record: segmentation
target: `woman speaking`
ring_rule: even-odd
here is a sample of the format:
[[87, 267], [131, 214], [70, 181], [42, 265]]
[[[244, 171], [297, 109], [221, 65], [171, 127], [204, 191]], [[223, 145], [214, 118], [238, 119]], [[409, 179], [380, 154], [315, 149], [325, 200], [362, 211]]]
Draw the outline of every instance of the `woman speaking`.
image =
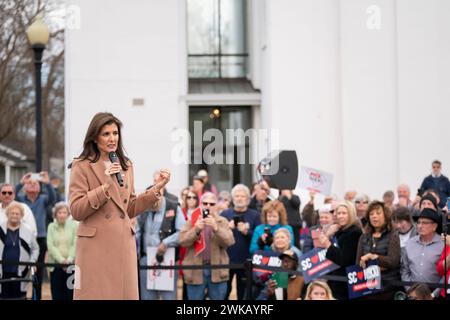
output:
[[138, 284], [135, 231], [129, 220], [152, 207], [156, 207], [161, 197], [160, 190], [168, 183], [171, 173], [167, 170], [160, 170], [160, 176], [155, 185], [144, 193], [136, 195], [134, 189], [134, 180], [132, 163], [124, 154], [121, 136], [121, 129], [122, 123], [110, 113], [97, 113], [92, 119], [86, 134], [81, 155], [73, 161], [70, 178], [69, 193], [70, 208], [74, 219], [80, 222], [77, 234], [77, 238], [74, 299], [116, 300], [121, 299], [138, 300]]

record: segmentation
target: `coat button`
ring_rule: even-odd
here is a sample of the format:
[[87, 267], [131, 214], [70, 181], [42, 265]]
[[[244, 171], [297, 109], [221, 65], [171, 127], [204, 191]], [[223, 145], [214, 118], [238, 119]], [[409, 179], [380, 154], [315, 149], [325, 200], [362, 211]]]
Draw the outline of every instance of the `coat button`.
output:
[[125, 199], [122, 201], [126, 204], [127, 203], [127, 199]]
[[110, 219], [111, 218], [111, 214], [109, 213], [108, 212], [105, 216], [106, 219]]
[[121, 213], [120, 218], [123, 219], [125, 218], [125, 214], [123, 213]]

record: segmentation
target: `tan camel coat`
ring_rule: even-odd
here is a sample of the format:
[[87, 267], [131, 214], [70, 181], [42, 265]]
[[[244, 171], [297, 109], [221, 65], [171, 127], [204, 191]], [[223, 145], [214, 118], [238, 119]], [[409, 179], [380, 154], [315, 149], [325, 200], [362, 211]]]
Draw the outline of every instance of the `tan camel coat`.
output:
[[114, 176], [112, 185], [105, 193], [101, 185], [108, 180], [104, 172], [106, 167], [102, 159], [93, 164], [87, 160], [75, 160], [72, 165], [69, 189], [69, 201], [72, 217], [80, 222], [77, 234], [75, 281], [74, 299], [115, 300], [123, 299], [130, 300], [138, 299], [137, 255], [134, 229], [129, 220], [158, 203], [159, 195], [152, 189], [137, 196], [134, 190], [134, 183], [133, 168], [130, 162], [127, 171], [123, 172], [124, 187], [120, 187]]

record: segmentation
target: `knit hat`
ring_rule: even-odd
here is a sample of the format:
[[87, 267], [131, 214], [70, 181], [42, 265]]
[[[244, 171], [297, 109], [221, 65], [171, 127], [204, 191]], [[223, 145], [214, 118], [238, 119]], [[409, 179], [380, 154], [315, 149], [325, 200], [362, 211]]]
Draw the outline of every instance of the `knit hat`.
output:
[[423, 201], [426, 200], [428, 200], [433, 203], [433, 205], [435, 208], [436, 209], [438, 208], [437, 201], [437, 200], [433, 195], [428, 193], [429, 194], [424, 195], [421, 199], [420, 202], [420, 206], [421, 206]]

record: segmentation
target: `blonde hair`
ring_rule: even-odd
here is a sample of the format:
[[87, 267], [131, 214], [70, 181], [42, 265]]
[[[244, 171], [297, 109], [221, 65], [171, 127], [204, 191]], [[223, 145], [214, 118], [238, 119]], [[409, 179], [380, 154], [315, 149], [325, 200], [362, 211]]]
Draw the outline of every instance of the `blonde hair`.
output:
[[319, 280], [313, 280], [309, 285], [306, 293], [305, 300], [312, 300], [311, 298], [311, 294], [314, 288], [315, 287], [319, 287], [325, 290], [326, 292], [327, 300], [337, 300], [333, 297], [332, 292], [329, 286], [325, 281]]
[[56, 214], [62, 209], [66, 209], [69, 217], [71, 215], [69, 206], [64, 202], [59, 202], [57, 203], [56, 203], [52, 210], [52, 213], [53, 219], [56, 219]]
[[[273, 237], [275, 238], [278, 233], [283, 233], [288, 237], [289, 241], [288, 240], [288, 245], [287, 249], [291, 248], [291, 239], [292, 239], [290, 231], [287, 228], [281, 227], [274, 232]], [[274, 251], [278, 251], [277, 250], [275, 246], [275, 241], [273, 241], [272, 246], [271, 246]], [[286, 250], [286, 248], [283, 248], [282, 251]]]
[[263, 224], [267, 224], [267, 216], [268, 212], [275, 211], [278, 213], [279, 217], [279, 224], [283, 225], [287, 225], [287, 215], [286, 210], [282, 202], [278, 200], [274, 200], [266, 203], [264, 205], [262, 209], [262, 213], [261, 218]]
[[5, 215], [7, 215], [8, 216], [11, 210], [15, 208], [18, 208], [20, 210], [22, 217], [24, 216], [25, 212], [24, 207], [21, 203], [16, 201], [13, 201], [6, 207], [5, 211]]
[[341, 207], [345, 207], [347, 210], [349, 218], [347, 224], [342, 229], [346, 229], [354, 225], [358, 225], [361, 229], [361, 225], [356, 213], [356, 209], [353, 203], [347, 200], [344, 200], [337, 205], [335, 210], [337, 213], [337, 210]]

